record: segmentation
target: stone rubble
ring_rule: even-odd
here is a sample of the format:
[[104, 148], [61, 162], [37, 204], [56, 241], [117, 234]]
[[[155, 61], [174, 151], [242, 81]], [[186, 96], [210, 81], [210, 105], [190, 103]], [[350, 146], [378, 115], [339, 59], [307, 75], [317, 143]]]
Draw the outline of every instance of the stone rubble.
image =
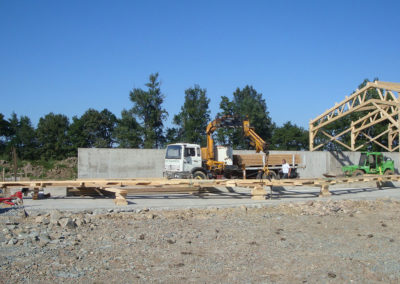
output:
[[397, 260], [400, 252], [400, 202], [389, 199], [372, 201], [313, 201], [281, 204], [276, 206], [242, 206], [235, 208], [223, 208], [172, 210], [103, 210], [34, 212], [27, 217], [23, 208], [19, 208], [12, 214], [8, 212], [0, 214], [0, 275], [3, 283], [84, 282], [114, 282], [118, 283], [135, 282], [267, 282], [283, 283], [298, 282], [328, 282], [334, 280], [340, 282], [378, 282], [395, 283], [400, 281], [400, 265]]

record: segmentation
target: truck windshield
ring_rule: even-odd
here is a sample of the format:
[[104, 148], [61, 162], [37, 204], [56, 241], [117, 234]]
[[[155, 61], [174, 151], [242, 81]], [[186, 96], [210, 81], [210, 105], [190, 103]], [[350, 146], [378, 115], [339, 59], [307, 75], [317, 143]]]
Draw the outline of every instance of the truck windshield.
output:
[[183, 147], [176, 145], [172, 145], [167, 147], [166, 155], [166, 159], [180, 159], [181, 157], [181, 148]]

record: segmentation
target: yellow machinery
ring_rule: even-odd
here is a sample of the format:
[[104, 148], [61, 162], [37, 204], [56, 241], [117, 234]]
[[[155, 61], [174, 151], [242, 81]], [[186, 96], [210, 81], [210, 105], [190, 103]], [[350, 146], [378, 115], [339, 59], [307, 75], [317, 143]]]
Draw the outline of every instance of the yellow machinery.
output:
[[[222, 128], [237, 128], [241, 127], [243, 130], [243, 135], [250, 139], [250, 144], [255, 148], [257, 153], [263, 151], [266, 156], [266, 162], [268, 157], [268, 145], [254, 130], [250, 125], [248, 118], [242, 121], [236, 117], [230, 116], [222, 116], [209, 123], [206, 129], [207, 141], [207, 147], [201, 148], [201, 153], [207, 167], [207, 170], [222, 172], [225, 167], [225, 163], [221, 161], [216, 161], [215, 157], [214, 148], [214, 143], [212, 135], [217, 129]], [[269, 167], [265, 166], [264, 171], [268, 175], [268, 168]], [[265, 164], [268, 165], [267, 161]]]

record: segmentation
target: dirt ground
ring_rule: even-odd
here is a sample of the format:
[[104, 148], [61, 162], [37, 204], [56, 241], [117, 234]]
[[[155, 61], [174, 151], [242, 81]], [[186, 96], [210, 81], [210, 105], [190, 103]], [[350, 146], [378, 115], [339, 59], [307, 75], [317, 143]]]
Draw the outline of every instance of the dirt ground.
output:
[[55, 210], [25, 216], [23, 209], [0, 213], [0, 283], [145, 283], [152, 282], [175, 283], [348, 283], [400, 283], [400, 202], [390, 199], [381, 199], [373, 201], [355, 201], [345, 200], [311, 201], [299, 203], [288, 203], [259, 208], [241, 207], [220, 209], [138, 210], [134, 212], [114, 212], [110, 209], [106, 211], [62, 212]]

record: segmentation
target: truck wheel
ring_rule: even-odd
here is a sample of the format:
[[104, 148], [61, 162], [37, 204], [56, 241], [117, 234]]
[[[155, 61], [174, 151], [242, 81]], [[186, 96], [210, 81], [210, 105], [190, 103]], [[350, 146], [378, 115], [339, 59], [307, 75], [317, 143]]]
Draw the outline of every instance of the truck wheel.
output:
[[386, 171], [385, 169], [384, 175], [393, 175], [394, 173], [392, 170], [388, 169]]
[[268, 175], [270, 179], [278, 179], [278, 178], [275, 172], [274, 171], [270, 171]]
[[278, 179], [278, 177], [274, 171], [270, 171], [268, 174], [268, 178], [267, 175], [264, 173], [258, 173], [257, 175], [257, 179]]
[[364, 172], [361, 170], [357, 170], [353, 172], [352, 176], [356, 177], [354, 176], [360, 176], [364, 175]]
[[196, 179], [204, 179], [208, 178], [206, 176], [206, 174], [204, 174], [204, 173], [200, 171], [197, 171], [193, 174], [193, 178]]

